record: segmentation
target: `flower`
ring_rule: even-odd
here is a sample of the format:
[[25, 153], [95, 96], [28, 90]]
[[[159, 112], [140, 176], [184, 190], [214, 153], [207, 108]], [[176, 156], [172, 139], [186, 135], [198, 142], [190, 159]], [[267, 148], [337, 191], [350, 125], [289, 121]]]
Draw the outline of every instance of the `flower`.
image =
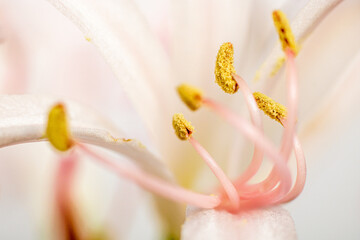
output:
[[[86, 14], [83, 15], [84, 19], [79, 18], [76, 11], [72, 12], [64, 11], [76, 22], [82, 27], [86, 38], [98, 45], [106, 56], [108, 61], [114, 68], [128, 93], [132, 99], [136, 108], [147, 123], [152, 133], [157, 140], [158, 147], [168, 151], [168, 154], [175, 155], [176, 151], [183, 151], [183, 147], [179, 147], [179, 143], [172, 143], [173, 136], [167, 136], [170, 132], [167, 119], [169, 119], [169, 106], [176, 107], [181, 103], [176, 103], [175, 96], [169, 91], [162, 90], [174, 89], [176, 81], [165, 81], [171, 77], [182, 79], [190, 79], [192, 83], [197, 79], [213, 79], [200, 71], [209, 72], [205, 61], [209, 61], [208, 66], [212, 66], [213, 57], [203, 57], [213, 52], [214, 48], [210, 47], [204, 45], [204, 36], [206, 36], [206, 28], [199, 27], [202, 17], [197, 15], [209, 13], [206, 11], [193, 11], [197, 19], [191, 22], [199, 25], [190, 24], [189, 28], [184, 27], [185, 31], [193, 29], [192, 34], [179, 34], [183, 37], [190, 36], [191, 40], [186, 48], [182, 47], [175, 47], [179, 52], [171, 52], [173, 64], [179, 68], [175, 69], [176, 74], [168, 74], [168, 62], [160, 59], [166, 59], [165, 54], [161, 55], [161, 47], [147, 35], [148, 31], [138, 25], [128, 27], [124, 24], [117, 28], [127, 33], [128, 38], [121, 38], [121, 35], [114, 29], [116, 25], [105, 21], [113, 17], [105, 19], [101, 17], [106, 15], [117, 16], [119, 18], [124, 17], [121, 22], [125, 23], [130, 20], [138, 21], [137, 18], [128, 18], [128, 15], [118, 13], [128, 13], [120, 8], [113, 8], [112, 2], [107, 3], [103, 6], [97, 5], [92, 6], [90, 3], [79, 3], [73, 6], [68, 2], [62, 2], [66, 5], [57, 5], [60, 7], [68, 7]], [[213, 138], [209, 138], [207, 130], [200, 138], [200, 139], [208, 149], [215, 149], [212, 153], [216, 159], [225, 158], [228, 156], [228, 149], [216, 147], [219, 142], [228, 137], [226, 126], [216, 124], [218, 133], [215, 142]], [[255, 56], [256, 60], [251, 59], [252, 55], [245, 52], [250, 52], [251, 46], [241, 51], [249, 66], [243, 65], [237, 69], [247, 80], [255, 72], [255, 68], [260, 65], [261, 57]], [[190, 184], [195, 177], [200, 175], [198, 171], [188, 171], [186, 161], [177, 161], [172, 157], [172, 168], [178, 169], [178, 177], [182, 179], [182, 183], [186, 184]], [[241, 16], [241, 14], [233, 14], [229, 17], [231, 24], [215, 21], [215, 32], [222, 38], [228, 38], [222, 40], [235, 42], [227, 36], [232, 34], [236, 28], [229, 28], [235, 23], [234, 16]], [[313, 96], [309, 93], [307, 106], [313, 106], [314, 102], [319, 102], [319, 91], [314, 91]], [[214, 8], [218, 12], [214, 19], [221, 19], [229, 13], [222, 15], [222, 10], [226, 8], [223, 3]], [[212, 95], [218, 94], [216, 88], [207, 90], [208, 83], [202, 82], [200, 87], [206, 89], [206, 93]], [[339, 55], [345, 59], [352, 59], [354, 55], [342, 49]], [[187, 40], [176, 37], [173, 43], [176, 46], [183, 45]], [[317, 79], [321, 87], [328, 86], [332, 84], [320, 84], [320, 80], [327, 80], [331, 78], [320, 78], [318, 74]], [[333, 70], [339, 74], [343, 72], [343, 66], [336, 66]], [[331, 72], [329, 71], [321, 71], [321, 66], [311, 66], [312, 75], [314, 68], [321, 72]], [[304, 60], [300, 60], [302, 55], [299, 55], [299, 65], [301, 66], [302, 61], [310, 60], [303, 55]], [[266, 52], [266, 50], [258, 48], [258, 43], [253, 46], [260, 52]], [[143, 64], [143, 68], [139, 69], [137, 64], [140, 59]], [[266, 35], [266, 27], [254, 29], [262, 29], [261, 34]], [[158, 102], [156, 96], [163, 96], [159, 98], [168, 100], [166, 102], [162, 101]], [[130, 46], [139, 51], [132, 51], [129, 54], [130, 48], [123, 46]], [[134, 10], [131, 5], [125, 5], [127, 10]], [[217, 120], [212, 120], [206, 123], [210, 126], [215, 126], [212, 122]], [[195, 125], [198, 126], [197, 122], [203, 122], [199, 119], [194, 119]], [[262, 17], [262, 14], [255, 14], [254, 18]], [[129, 77], [134, 76], [135, 81], [129, 81]], [[316, 47], [319, 47], [318, 41], [314, 40]], [[306, 52], [306, 46], [303, 46], [302, 52]], [[215, 41], [217, 46], [220, 44], [217, 38]], [[169, 142], [168, 146], [159, 142]], [[120, 62], [124, 63], [126, 67], [119, 65]], [[237, 103], [236, 106], [239, 104], [237, 100], [229, 100]], [[192, 176], [183, 176], [188, 173]], [[205, 5], [199, 4], [203, 9]], [[233, 7], [234, 11], [240, 11]], [[94, 13], [94, 9], [100, 11]], [[205, 65], [195, 64], [199, 62]], [[299, 74], [303, 73], [301, 68]], [[304, 79], [315, 79], [309, 77]], [[107, 25], [109, 28], [102, 28]], [[258, 36], [255, 40], [260, 40]], [[336, 79], [333, 75], [331, 79]], [[162, 115], [162, 119], [157, 118]], [[227, 25], [228, 29], [223, 28]], [[142, 103], [148, 103], [146, 106]], [[216, 29], [217, 25], [220, 29]], [[110, 33], [114, 33], [115, 37]], [[311, 58], [315, 57], [311, 54]], [[193, 168], [201, 168], [197, 166]], [[163, 114], [156, 114], [158, 112]], [[185, 23], [181, 22], [180, 25]]]

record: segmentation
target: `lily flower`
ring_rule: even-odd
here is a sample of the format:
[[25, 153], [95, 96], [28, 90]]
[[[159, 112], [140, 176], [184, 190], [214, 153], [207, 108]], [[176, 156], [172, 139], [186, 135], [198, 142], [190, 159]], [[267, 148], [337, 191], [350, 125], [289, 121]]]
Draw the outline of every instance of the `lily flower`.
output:
[[[288, 115], [282, 115], [283, 111], [275, 111], [274, 118], [285, 126], [279, 154], [264, 135], [255, 101], [262, 110], [269, 111], [284, 108], [262, 94], [252, 94], [246, 82], [231, 70], [229, 75], [233, 90], [242, 89], [245, 100], [222, 95], [220, 102], [228, 102], [237, 109], [234, 113], [211, 100], [220, 95], [216, 86], [210, 87], [216, 51], [212, 44], [219, 46], [224, 41], [238, 42], [235, 35], [239, 14], [228, 14], [229, 10], [236, 11], [232, 4], [215, 3], [213, 10], [218, 14], [210, 15], [210, 7], [201, 3], [190, 10], [189, 15], [195, 17], [185, 26], [185, 22], [178, 22], [176, 35], [165, 35], [167, 53], [159, 41], [148, 28], [135, 4], [130, 1], [76, 1], [54, 0], [49, 1], [79, 27], [85, 39], [96, 46], [109, 64], [148, 130], [152, 145], [147, 151], [139, 142], [126, 138], [100, 117], [72, 102], [62, 100], [64, 105], [55, 105], [58, 99], [35, 96], [1, 96], [1, 147], [25, 142], [49, 140], [56, 149], [70, 151], [68, 162], [77, 157], [71, 153], [79, 151], [124, 178], [128, 178], [146, 189], [170, 199], [170, 202], [158, 197], [157, 203], [169, 225], [168, 236], [178, 237], [180, 225], [182, 221], [181, 208], [171, 201], [179, 201], [211, 210], [188, 210], [188, 217], [182, 229], [182, 239], [232, 239], [240, 236], [252, 238], [296, 239], [293, 223], [287, 212], [279, 208], [241, 212], [249, 209], [269, 206], [290, 200], [299, 194], [304, 183], [303, 178], [291, 185], [291, 176], [285, 163], [290, 156], [293, 143], [297, 157], [303, 158], [295, 133], [295, 123], [309, 122], [301, 127], [300, 137], [311, 140], [314, 133], [309, 132], [318, 120], [317, 115], [328, 116], [340, 108], [331, 111], [311, 110], [307, 112], [301, 109], [314, 109], [314, 102], [321, 103], [322, 99], [331, 99], [325, 103], [341, 99], [348, 101], [342, 90], [349, 90], [348, 78], [354, 79], [354, 66], [350, 64], [342, 81], [328, 97], [319, 97], [318, 88], [306, 98], [310, 100], [303, 104], [300, 98], [300, 116], [297, 118], [297, 93], [294, 57], [296, 51], [284, 47], [288, 63], [289, 96], [286, 102], [275, 86], [286, 86], [281, 80], [284, 55], [279, 55], [279, 46], [258, 71], [257, 82], [250, 88], [275, 96], [277, 100], [288, 104]], [[191, 187], [197, 192], [205, 192], [204, 188], [214, 186], [211, 172], [203, 169], [200, 161], [193, 157], [194, 151], [186, 148], [174, 138], [170, 122], [172, 114], [179, 109], [186, 113], [176, 95], [175, 89], [184, 79], [206, 90], [206, 98], [200, 98], [202, 104], [214, 110], [230, 124], [222, 124], [210, 113], [190, 117], [198, 129], [196, 136], [205, 147], [200, 146], [191, 136], [193, 132], [181, 115], [176, 115], [173, 124], [179, 136], [185, 136], [204, 159], [222, 186], [217, 192], [218, 196], [203, 195], [183, 188]], [[314, 56], [312, 52], [305, 54], [313, 46], [318, 47], [321, 39], [316, 39], [316, 32], [321, 30], [331, 16], [332, 10], [345, 11], [339, 1], [310, 1], [299, 14], [294, 23], [298, 24], [294, 31], [295, 37], [302, 45], [296, 64], [299, 68], [299, 79], [316, 79], [309, 73], [319, 69], [318, 79], [322, 77], [322, 66], [316, 65], [304, 70], [301, 66]], [[243, 64], [236, 63], [236, 70], [249, 81], [269, 50], [259, 40], [270, 41], [276, 39], [266, 32], [270, 24], [265, 24], [258, 30], [264, 38], [256, 37], [252, 46], [242, 45]], [[258, 180], [259, 184], [248, 184], [260, 167], [259, 161], [254, 161], [238, 181], [230, 180], [242, 170], [239, 166], [239, 158], [251, 159], [250, 151], [238, 152], [241, 140], [238, 134], [234, 135], [232, 125], [255, 144], [254, 159], [261, 159], [264, 154], [274, 161], [274, 169], [266, 180]], [[135, 162], [127, 166], [112, 160], [114, 156], [102, 151], [94, 150], [83, 143], [93, 144], [102, 148], [117, 152]], [[208, 23], [206, 15], [215, 22], [212, 30], [218, 35], [210, 42], [205, 41], [210, 33], [201, 25]], [[242, 114], [239, 110], [243, 106], [249, 109], [251, 122], [239, 118]], [[168, 169], [159, 159], [164, 159], [173, 171], [181, 186], [176, 185]], [[344, 71], [343, 65], [334, 67], [334, 82]], [[353, 53], [345, 52], [339, 59], [358, 59]], [[305, 82], [299, 80], [300, 97], [309, 81]], [[260, 56], [250, 54], [252, 48], [264, 46], [258, 50]], [[272, 126], [269, 135], [283, 130]], [[68, 179], [62, 175], [62, 166], [59, 170], [59, 179]], [[215, 163], [205, 148], [220, 162]], [[265, 17], [257, 12], [253, 20]], [[69, 223], [68, 218], [61, 216], [63, 223]], [[236, 161], [225, 161], [231, 156]], [[223, 171], [227, 165], [232, 171]], [[358, 46], [353, 39], [352, 47]], [[180, 10], [186, 6], [179, 3]], [[265, 127], [275, 123], [266, 122]], [[263, 107], [267, 105], [275, 106], [275, 108]], [[250, 40], [254, 35], [246, 35]], [[69, 200], [65, 198], [66, 207]], [[266, 5], [262, 10], [267, 12]], [[78, 226], [72, 224], [64, 226]], [[261, 178], [263, 174], [256, 175]]]

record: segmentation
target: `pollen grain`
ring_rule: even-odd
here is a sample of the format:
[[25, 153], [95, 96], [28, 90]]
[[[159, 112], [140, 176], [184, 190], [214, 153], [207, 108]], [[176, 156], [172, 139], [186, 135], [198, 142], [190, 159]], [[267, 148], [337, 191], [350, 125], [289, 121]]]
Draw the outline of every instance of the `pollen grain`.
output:
[[218, 52], [216, 61], [215, 72], [215, 82], [222, 88], [224, 92], [231, 94], [233, 94], [237, 91], [239, 87], [237, 83], [233, 78], [232, 75], [236, 73], [235, 70], [233, 63], [234, 63], [234, 59], [233, 55], [234, 55], [233, 45], [229, 42], [222, 44]]
[[191, 136], [194, 131], [194, 127], [192, 126], [190, 122], [187, 121], [181, 113], [177, 113], [173, 115], [173, 122], [172, 122], [175, 133], [181, 140], [188, 140]]
[[271, 118], [281, 123], [281, 120], [285, 119], [287, 114], [287, 111], [285, 107], [281, 104], [276, 102], [271, 98], [259, 92], [254, 92], [253, 95], [259, 108], [260, 109], [267, 115]]

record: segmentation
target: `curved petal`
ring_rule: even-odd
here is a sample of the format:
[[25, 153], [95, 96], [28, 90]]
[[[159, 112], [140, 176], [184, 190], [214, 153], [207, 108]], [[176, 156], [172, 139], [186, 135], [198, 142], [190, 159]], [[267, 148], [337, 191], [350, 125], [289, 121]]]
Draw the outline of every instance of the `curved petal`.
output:
[[251, 239], [282, 240], [292, 240], [297, 239], [293, 219], [287, 211], [281, 208], [271, 208], [269, 209], [262, 209], [241, 213], [234, 215], [227, 212], [212, 210], [206, 210], [194, 211], [188, 214], [186, 221], [182, 228], [182, 239], [187, 240], [215, 240], [220, 239], [224, 240], [243, 239], [253, 240]]
[[[109, 132], [109, 128], [112, 132], [116, 132], [111, 125], [92, 112], [75, 103], [64, 101], [68, 107], [71, 129], [74, 138], [85, 143], [96, 145], [106, 149], [111, 150], [127, 157], [132, 160], [142, 168], [148, 172], [165, 180], [173, 182], [171, 174], [165, 166], [139, 142], [135, 140], [122, 138], [115, 138]], [[58, 99], [28, 95], [12, 95], [10, 96], [0, 96], [0, 147], [29, 142], [41, 141], [46, 139], [43, 138], [48, 110]], [[164, 200], [163, 198], [157, 197], [159, 207], [162, 214], [163, 214], [173, 231], [176, 231], [176, 226], [180, 226], [182, 220], [181, 211], [178, 205], [172, 202]]]
[[21, 94], [25, 89], [27, 94], [42, 94], [74, 100], [90, 106], [120, 127], [127, 126], [125, 131], [145, 143], [149, 148], [154, 147], [150, 140], [143, 123], [109, 66], [95, 46], [84, 39], [83, 35], [75, 25], [67, 19], [56, 9], [46, 1], [40, 1], [30, 2], [26, 0], [2, 0], [0, 4], [1, 18], [0, 31], [2, 41], [0, 45], [0, 61], [5, 61], [1, 63], [0, 72], [1, 77], [0, 90], [3, 94]]
[[[8, 96], [0, 96], [0, 126], [1, 130], [0, 141], [0, 147], [28, 142], [41, 141], [46, 139], [43, 139], [48, 109], [58, 101], [52, 98], [29, 95], [10, 95]], [[169, 179], [169, 172], [164, 171], [165, 167], [136, 140], [126, 139], [117, 139], [108, 132], [108, 128], [114, 132], [114, 128], [108, 123], [90, 111], [74, 103], [66, 103], [68, 106], [71, 125], [71, 131], [74, 138], [86, 143], [90, 143], [96, 145], [115, 151], [129, 157], [134, 160], [148, 171], [153, 171], [162, 178]]]
[[49, 0], [57, 9], [76, 24], [90, 42], [94, 43], [98, 48], [109, 64], [136, 108], [140, 115], [147, 125], [155, 140], [160, 140], [163, 126], [166, 119], [158, 116], [168, 116], [169, 112], [169, 107], [172, 106], [175, 95], [169, 94], [175, 85], [170, 79], [168, 62], [164, 51], [159, 42], [151, 33], [143, 18], [133, 2], [128, 0], [116, 1], [112, 0], [102, 1], [90, 1], [78, 0], [74, 1], [64, 0]]

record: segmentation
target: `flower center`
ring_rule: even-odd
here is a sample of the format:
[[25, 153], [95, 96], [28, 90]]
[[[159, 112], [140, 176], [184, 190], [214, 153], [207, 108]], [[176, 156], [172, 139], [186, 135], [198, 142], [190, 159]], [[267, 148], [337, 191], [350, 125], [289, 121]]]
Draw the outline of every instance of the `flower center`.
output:
[[[221, 183], [221, 187], [218, 191], [220, 197], [196, 193], [169, 183], [150, 175], [137, 167], [129, 168], [107, 159], [93, 151], [84, 145], [72, 139], [68, 128], [65, 107], [61, 104], [54, 106], [49, 114], [46, 136], [54, 147], [61, 151], [66, 151], [74, 146], [121, 176], [135, 182], [143, 188], [173, 200], [204, 208], [219, 208], [234, 212], [256, 207], [262, 207], [289, 201], [293, 199], [299, 195], [304, 185], [306, 171], [304, 155], [295, 133], [297, 113], [297, 77], [294, 59], [298, 51], [296, 44], [289, 25], [284, 14], [280, 11], [274, 11], [273, 16], [275, 25], [286, 56], [287, 68], [287, 108], [263, 94], [258, 92], [252, 93], [246, 82], [236, 74], [233, 64], [234, 60], [234, 52], [232, 43], [226, 43], [221, 46], [217, 55], [215, 70], [215, 81], [225, 93], [234, 94], [239, 90], [243, 93], [251, 118], [251, 123], [211, 99], [204, 96], [201, 90], [188, 84], [181, 85], [176, 89], [184, 103], [192, 110], [197, 110], [202, 106], [206, 106], [228, 122], [240, 133], [254, 143], [255, 147], [252, 161], [247, 170], [235, 180], [229, 179], [211, 156], [193, 137], [194, 129], [182, 114], [174, 114], [173, 119], [173, 125], [176, 135], [182, 140], [188, 140]], [[284, 126], [283, 138], [279, 149], [263, 134], [262, 123], [259, 109]], [[267, 179], [255, 184], [250, 184], [249, 180], [258, 173], [265, 154], [273, 161], [273, 168]], [[295, 182], [293, 185], [287, 163], [293, 149], [297, 160], [298, 174]]]
[[[289, 112], [284, 106], [265, 95], [258, 92], [252, 93], [244, 80], [239, 76], [235, 72], [233, 56], [234, 52], [232, 43], [224, 43], [220, 48], [217, 56], [215, 70], [215, 81], [225, 93], [233, 94], [239, 89], [242, 91], [250, 113], [252, 125], [213, 100], [203, 96], [202, 90], [187, 84], [180, 85], [178, 89], [183, 89], [178, 92], [181, 98], [188, 107], [193, 110], [197, 110], [202, 105], [208, 107], [236, 128], [240, 133], [244, 135], [255, 144], [254, 152], [252, 162], [246, 171], [231, 183], [236, 188], [240, 201], [240, 209], [270, 205], [288, 201], [296, 197], [301, 192], [305, 179], [305, 161], [301, 147], [295, 135], [295, 130], [297, 106], [297, 79], [294, 58], [298, 51], [296, 44], [286, 17], [281, 11], [273, 11], [273, 17], [275, 26], [278, 32], [283, 49], [286, 55], [287, 65], [287, 73], [288, 106]], [[267, 115], [280, 123], [285, 127], [282, 141], [279, 151], [264, 135], [262, 129], [262, 122], [258, 110], [260, 109]], [[255, 184], [249, 184], [248, 181], [259, 171], [264, 155], [268, 155], [274, 163], [273, 169], [268, 177], [262, 182]], [[292, 188], [291, 176], [287, 164], [291, 152], [293, 147], [297, 161], [298, 171], [297, 178]], [[225, 189], [223, 184], [223, 191], [230, 197], [228, 190]], [[195, 99], [191, 96], [197, 93], [200, 98]], [[192, 106], [195, 102], [198, 107], [195, 109]]]

